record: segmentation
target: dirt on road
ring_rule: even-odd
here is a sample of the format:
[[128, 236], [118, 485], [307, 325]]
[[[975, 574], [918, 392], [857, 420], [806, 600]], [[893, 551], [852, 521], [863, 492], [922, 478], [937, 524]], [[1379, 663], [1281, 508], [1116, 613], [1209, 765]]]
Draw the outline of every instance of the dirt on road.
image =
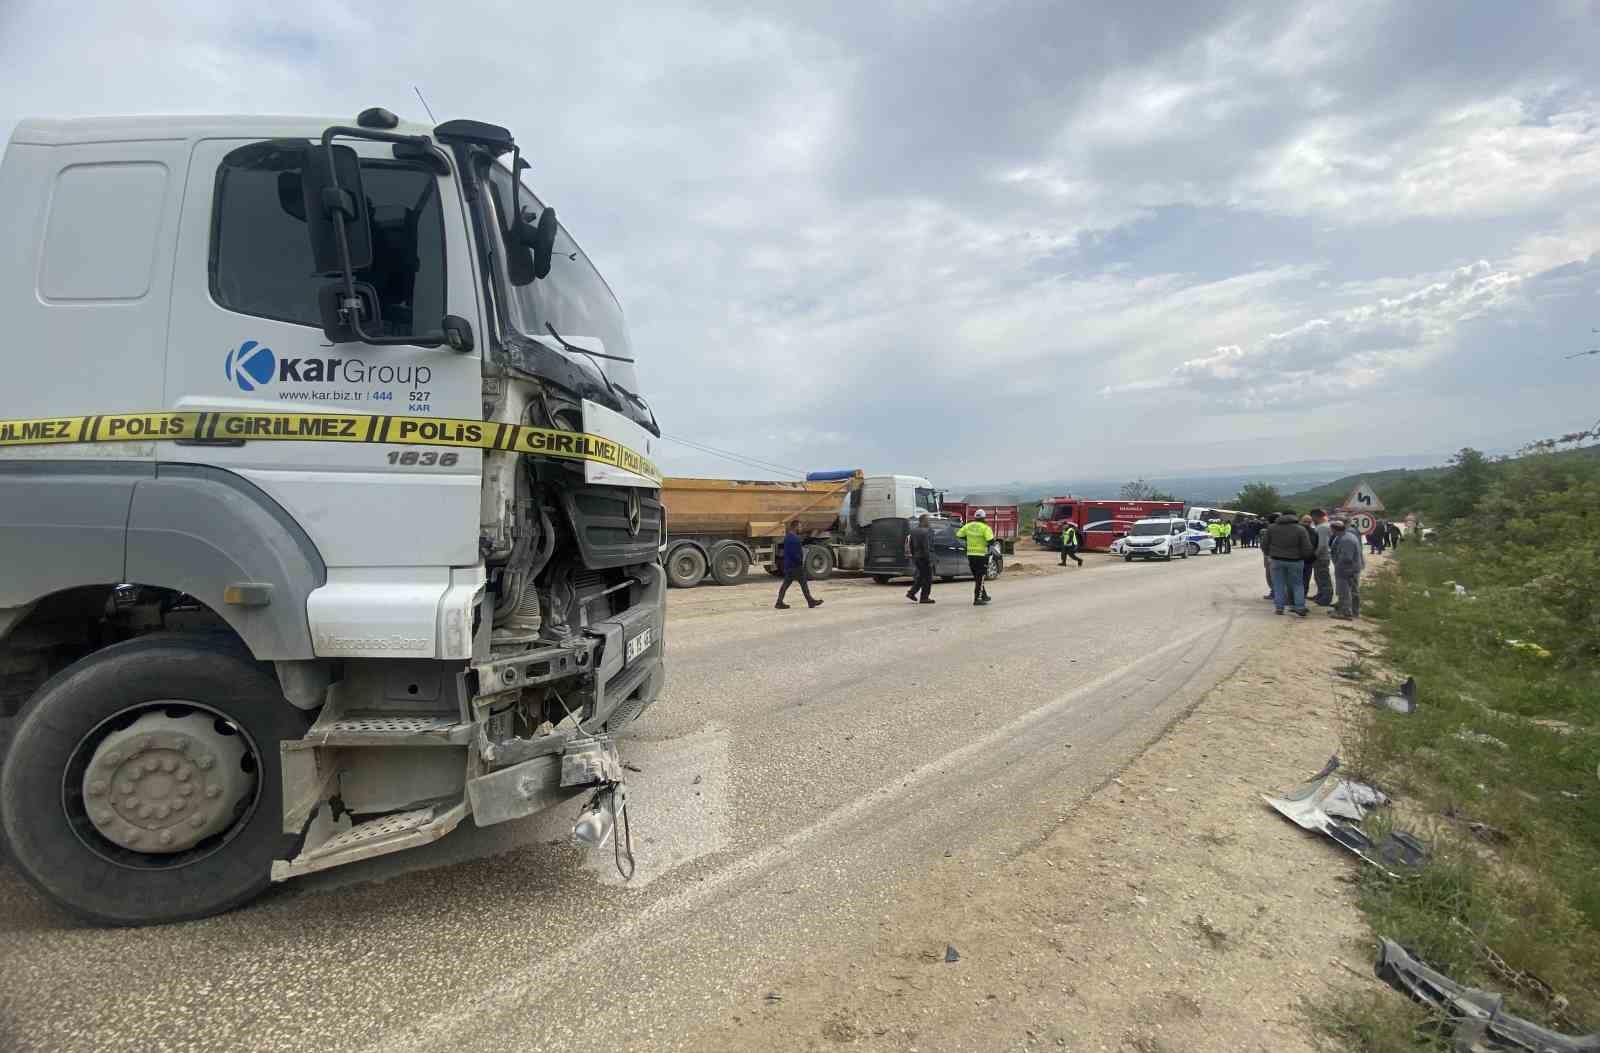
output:
[[899, 890], [897, 909], [882, 918], [872, 951], [856, 961], [824, 961], [769, 976], [770, 993], [758, 1004], [725, 1010], [696, 1045], [704, 1049], [1030, 1050], [1055, 1049], [1174, 1053], [1311, 1050], [1317, 1047], [1304, 1007], [1338, 989], [1371, 984], [1370, 941], [1353, 902], [1353, 862], [1330, 842], [1296, 828], [1264, 804], [1258, 794], [1292, 787], [1319, 769], [1340, 744], [1342, 692], [1336, 670], [1372, 647], [1367, 631], [1328, 619], [1316, 609], [1309, 620], [1272, 621], [1274, 638], [1101, 789], [1060, 820], [1054, 832], [994, 869], [967, 863], [960, 844], [949, 844], [940, 867]]

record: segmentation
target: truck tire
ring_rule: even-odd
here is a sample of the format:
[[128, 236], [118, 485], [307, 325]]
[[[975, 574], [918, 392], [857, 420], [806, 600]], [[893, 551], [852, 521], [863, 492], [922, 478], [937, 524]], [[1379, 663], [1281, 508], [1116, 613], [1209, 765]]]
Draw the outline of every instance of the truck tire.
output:
[[668, 553], [666, 564], [668, 582], [671, 587], [690, 588], [698, 586], [704, 577], [707, 569], [706, 557], [698, 547], [692, 544], [682, 544]]
[[835, 567], [835, 562], [832, 550], [827, 544], [815, 544], [805, 546], [805, 566], [808, 577], [812, 580], [823, 580], [830, 577]]
[[[122, 642], [80, 660], [50, 679], [31, 700], [17, 726], [0, 785], [0, 818], [16, 867], [42, 894], [78, 915], [110, 926], [164, 923], [211, 915], [244, 904], [268, 886], [272, 861], [293, 854], [300, 837], [283, 833], [280, 742], [301, 738], [312, 717], [286, 702], [274, 678], [232, 643], [165, 635]], [[92, 779], [103, 768], [107, 779]]]
[[726, 543], [712, 550], [710, 565], [712, 577], [719, 585], [728, 586], [738, 584], [744, 577], [750, 565], [749, 557], [741, 546], [735, 543]]

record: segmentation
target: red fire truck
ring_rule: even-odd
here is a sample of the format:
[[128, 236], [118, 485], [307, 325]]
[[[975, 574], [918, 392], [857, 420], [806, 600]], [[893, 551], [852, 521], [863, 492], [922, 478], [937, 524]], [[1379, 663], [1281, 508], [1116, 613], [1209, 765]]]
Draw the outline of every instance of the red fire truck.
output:
[[1080, 548], [1105, 550], [1119, 537], [1127, 533], [1132, 524], [1141, 519], [1169, 516], [1183, 517], [1185, 505], [1182, 501], [1132, 501], [1117, 499], [1086, 499], [1069, 496], [1043, 498], [1037, 508], [1033, 533], [1034, 542], [1042, 547], [1058, 550], [1061, 546], [1061, 532], [1067, 521], [1075, 524], [1081, 537]]

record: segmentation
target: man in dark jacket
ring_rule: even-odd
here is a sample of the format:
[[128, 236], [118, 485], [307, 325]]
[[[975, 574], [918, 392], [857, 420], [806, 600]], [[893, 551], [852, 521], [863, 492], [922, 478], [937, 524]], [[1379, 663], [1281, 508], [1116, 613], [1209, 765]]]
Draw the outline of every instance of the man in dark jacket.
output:
[[906, 594], [908, 599], [923, 604], [932, 604], [936, 602], [931, 597], [934, 571], [932, 560], [930, 516], [922, 513], [917, 524], [908, 531], [905, 550], [912, 562], [915, 572], [914, 582]]
[[1307, 561], [1313, 558], [1315, 552], [1314, 533], [1301, 524], [1292, 513], [1284, 513], [1266, 532], [1263, 539], [1265, 555], [1270, 561], [1274, 605], [1277, 614], [1282, 615], [1286, 606], [1290, 606], [1298, 616], [1305, 617], [1308, 613], [1305, 600], [1305, 569]]
[[791, 585], [797, 582], [809, 608], [813, 608], [821, 605], [824, 601], [812, 597], [809, 591], [805, 563], [804, 545], [799, 534], [800, 523], [798, 519], [790, 521], [782, 546], [782, 562], [784, 574], [775, 609], [789, 609], [783, 598]]

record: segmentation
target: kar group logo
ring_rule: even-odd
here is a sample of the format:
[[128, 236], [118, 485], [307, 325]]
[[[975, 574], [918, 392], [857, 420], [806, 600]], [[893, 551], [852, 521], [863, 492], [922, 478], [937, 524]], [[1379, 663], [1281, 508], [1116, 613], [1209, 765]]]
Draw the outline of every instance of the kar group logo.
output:
[[253, 340], [247, 340], [236, 349], [228, 351], [225, 358], [225, 374], [241, 391], [250, 392], [270, 382], [276, 373], [276, 363], [273, 351]]

